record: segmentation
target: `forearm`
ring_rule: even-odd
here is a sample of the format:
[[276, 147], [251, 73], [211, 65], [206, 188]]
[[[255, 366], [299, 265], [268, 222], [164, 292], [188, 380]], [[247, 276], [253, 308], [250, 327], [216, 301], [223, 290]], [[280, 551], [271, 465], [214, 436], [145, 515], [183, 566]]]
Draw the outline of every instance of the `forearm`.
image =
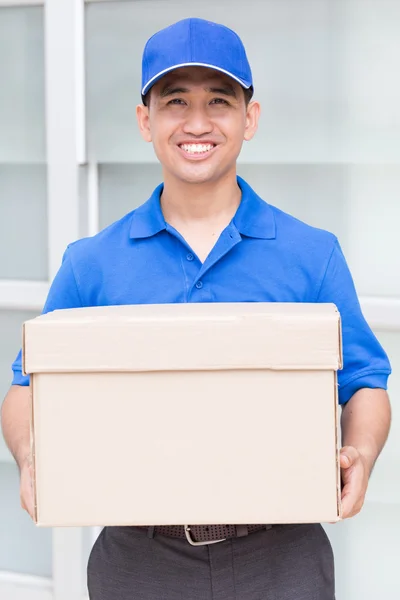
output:
[[355, 393], [354, 395], [343, 408], [341, 420], [342, 434], [342, 446], [352, 446], [357, 449], [364, 458], [369, 475], [370, 474], [377, 459], [383, 448], [389, 433], [391, 418], [391, 409], [388, 394], [383, 389], [370, 389], [364, 388]]
[[29, 460], [30, 454], [30, 423], [31, 403], [30, 388], [25, 386], [12, 386], [7, 395], [4, 401], [1, 412], [1, 423], [4, 438], [8, 447], [15, 459], [20, 469]]

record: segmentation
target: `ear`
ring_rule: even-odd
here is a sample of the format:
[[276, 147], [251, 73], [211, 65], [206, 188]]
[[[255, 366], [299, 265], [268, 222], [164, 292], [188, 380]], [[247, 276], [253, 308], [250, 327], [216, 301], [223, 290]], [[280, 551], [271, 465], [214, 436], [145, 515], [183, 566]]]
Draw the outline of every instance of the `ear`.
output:
[[152, 140], [151, 132], [150, 128], [149, 111], [148, 107], [141, 104], [136, 107], [136, 114], [139, 128], [142, 138], [147, 142], [151, 142]]
[[259, 102], [253, 101], [248, 104], [246, 112], [246, 123], [244, 137], [244, 141], [250, 141], [253, 137], [257, 131], [259, 118], [260, 114], [260, 106]]

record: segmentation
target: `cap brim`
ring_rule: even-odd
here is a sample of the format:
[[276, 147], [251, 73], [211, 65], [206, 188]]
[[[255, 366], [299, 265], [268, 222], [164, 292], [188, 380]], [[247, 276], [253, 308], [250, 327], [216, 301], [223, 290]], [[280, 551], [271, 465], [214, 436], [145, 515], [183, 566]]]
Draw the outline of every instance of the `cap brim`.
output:
[[225, 74], [239, 83], [244, 89], [248, 89], [252, 87], [252, 83], [244, 80], [235, 75], [228, 71], [222, 68], [217, 66], [204, 63], [195, 63], [192, 62], [188, 63], [177, 64], [167, 68], [153, 76], [145, 85], [142, 90], [141, 94], [143, 98], [153, 85], [160, 79], [165, 75], [170, 72], [179, 68], [191, 66], [196, 66], [208, 68], [218, 71]]

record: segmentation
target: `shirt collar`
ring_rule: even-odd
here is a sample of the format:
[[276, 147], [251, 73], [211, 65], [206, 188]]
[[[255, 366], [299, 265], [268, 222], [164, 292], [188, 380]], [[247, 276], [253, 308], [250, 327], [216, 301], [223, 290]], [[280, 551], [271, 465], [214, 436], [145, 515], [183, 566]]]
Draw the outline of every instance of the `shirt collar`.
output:
[[146, 238], [155, 235], [161, 231], [166, 229], [166, 223], [161, 209], [160, 198], [163, 188], [163, 184], [160, 184], [154, 191], [149, 199], [142, 205], [133, 212], [131, 223], [130, 232], [130, 238]]
[[[250, 237], [265, 239], [274, 239], [276, 231], [274, 214], [272, 208], [256, 194], [252, 188], [241, 177], [237, 177], [238, 184], [242, 192], [242, 197], [241, 202], [233, 219], [233, 222], [240, 234]], [[130, 233], [130, 238], [145, 238], [153, 236], [165, 229], [167, 225], [162, 212], [160, 204], [160, 198], [163, 188], [163, 184], [160, 184], [154, 191], [150, 198], [142, 205], [134, 211], [131, 222]]]
[[237, 177], [238, 184], [242, 192], [242, 197], [241, 202], [233, 219], [233, 221], [240, 234], [250, 237], [264, 239], [274, 239], [276, 235], [276, 230], [274, 214], [272, 207], [259, 197], [246, 181], [240, 177]]

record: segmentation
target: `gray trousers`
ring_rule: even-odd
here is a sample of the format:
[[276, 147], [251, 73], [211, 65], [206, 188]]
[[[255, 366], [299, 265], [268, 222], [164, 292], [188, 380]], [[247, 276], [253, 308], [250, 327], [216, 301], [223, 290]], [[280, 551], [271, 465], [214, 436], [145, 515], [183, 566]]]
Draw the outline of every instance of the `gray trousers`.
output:
[[306, 525], [274, 526], [273, 528], [212, 545], [193, 547], [185, 540], [156, 535], [150, 539], [145, 529], [130, 527], [111, 527], [103, 530], [93, 548], [88, 562], [88, 586], [90, 600], [334, 600], [334, 565], [332, 548], [322, 526], [318, 524]]

